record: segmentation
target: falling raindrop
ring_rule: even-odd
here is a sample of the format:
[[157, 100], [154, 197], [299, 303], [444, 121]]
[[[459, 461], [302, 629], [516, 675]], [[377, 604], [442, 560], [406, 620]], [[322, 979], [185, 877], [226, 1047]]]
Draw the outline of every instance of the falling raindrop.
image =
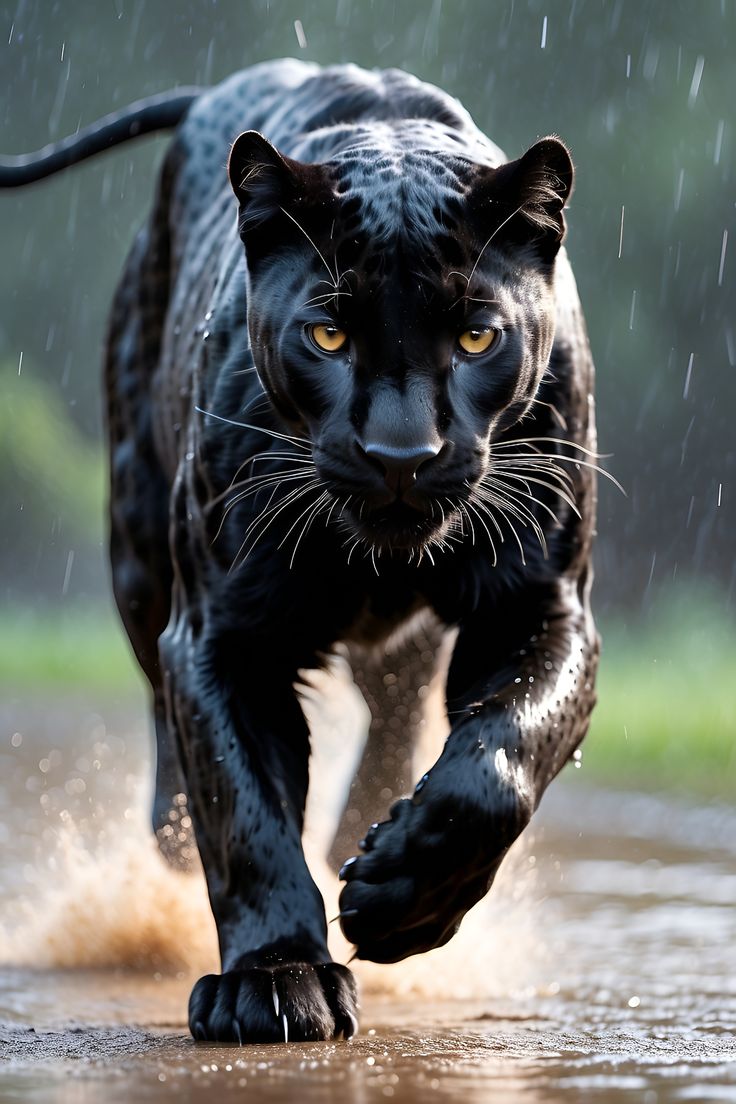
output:
[[690, 353], [687, 368], [683, 392], [683, 399], [687, 399], [688, 397], [692, 373], [694, 358], [694, 353]]
[[728, 232], [725, 228], [723, 232], [718, 273], [718, 287], [722, 286], [723, 280], [723, 276], [727, 245], [728, 243]]
[[683, 187], [684, 185], [685, 172], [684, 168], [680, 168], [677, 178], [675, 193], [674, 206], [675, 211], [679, 211], [682, 198]]
[[66, 595], [68, 590], [75, 554], [74, 550], [70, 550], [68, 553], [62, 589], [62, 596]]
[[299, 18], [294, 21], [294, 28], [298, 44], [301, 49], [306, 49], [307, 45], [308, 45], [306, 36], [302, 22]]
[[622, 249], [624, 230], [624, 222], [625, 208], [622, 204], [621, 211], [621, 215], [619, 236], [618, 255], [618, 259], [621, 259], [622, 253]]
[[703, 56], [699, 55], [696, 60], [692, 79], [688, 97], [688, 105], [691, 109], [696, 102], [704, 69], [705, 60]]

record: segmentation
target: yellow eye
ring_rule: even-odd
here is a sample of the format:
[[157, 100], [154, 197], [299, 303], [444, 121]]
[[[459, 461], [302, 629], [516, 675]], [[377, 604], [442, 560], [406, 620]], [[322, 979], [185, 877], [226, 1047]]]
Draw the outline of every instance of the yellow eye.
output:
[[461, 334], [458, 339], [458, 343], [463, 351], [468, 354], [478, 354], [486, 352], [495, 344], [498, 338], [498, 331], [487, 327], [470, 328]]
[[347, 333], [336, 326], [328, 323], [313, 325], [310, 330], [310, 336], [319, 349], [332, 353], [340, 351], [345, 345], [347, 341]]

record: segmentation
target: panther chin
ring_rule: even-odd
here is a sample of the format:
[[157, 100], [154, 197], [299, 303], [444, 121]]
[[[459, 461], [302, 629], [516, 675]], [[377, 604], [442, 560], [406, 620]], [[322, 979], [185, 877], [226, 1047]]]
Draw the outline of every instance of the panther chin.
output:
[[458, 515], [457, 511], [429, 503], [425, 509], [418, 509], [400, 500], [390, 504], [367, 510], [351, 512], [348, 521], [351, 533], [378, 554], [406, 553], [410, 555], [424, 552], [430, 545], [441, 543], [446, 537]]

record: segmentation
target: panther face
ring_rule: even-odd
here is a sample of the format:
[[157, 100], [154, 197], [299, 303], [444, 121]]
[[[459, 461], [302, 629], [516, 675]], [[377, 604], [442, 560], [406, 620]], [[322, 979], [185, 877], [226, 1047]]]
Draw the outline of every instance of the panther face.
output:
[[553, 267], [564, 232], [563, 207], [572, 187], [573, 168], [566, 147], [556, 139], [541, 140], [520, 159], [495, 169], [477, 165], [459, 155], [400, 142], [393, 148], [369, 135], [326, 164], [305, 164], [282, 157], [263, 137], [251, 131], [236, 139], [229, 163], [230, 180], [240, 201], [240, 226], [248, 264], [249, 331], [257, 370], [276, 409], [297, 431], [310, 439], [317, 471], [355, 535], [376, 548], [418, 549], [441, 539], [457, 524], [465, 503], [486, 474], [492, 444], [528, 411], [546, 370], [554, 337]]

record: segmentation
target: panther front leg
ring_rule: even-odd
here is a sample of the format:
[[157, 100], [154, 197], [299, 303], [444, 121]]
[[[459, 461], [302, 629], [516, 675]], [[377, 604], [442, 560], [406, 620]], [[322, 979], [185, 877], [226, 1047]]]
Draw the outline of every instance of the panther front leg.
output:
[[448, 677], [448, 712], [452, 727], [440, 759], [416, 787], [413, 796], [393, 805], [389, 821], [373, 826], [362, 843], [364, 854], [347, 861], [340, 874], [347, 882], [340, 897], [341, 921], [345, 936], [356, 945], [358, 957], [387, 963], [445, 944], [456, 931], [465, 913], [487, 892], [508, 849], [527, 824], [546, 787], [585, 736], [593, 703], [598, 643], [582, 587], [571, 578], [517, 597], [501, 607], [479, 611], [461, 626]]
[[169, 721], [175, 731], [188, 788], [191, 811], [218, 932], [223, 973], [200, 978], [192, 992], [189, 1009], [190, 1030], [196, 1039], [245, 1042], [325, 1039], [340, 1035], [350, 1037], [357, 1028], [355, 983], [348, 969], [329, 960], [323, 902], [303, 859], [301, 835], [308, 776], [309, 734], [293, 689], [296, 667], [275, 650], [273, 640], [253, 639], [250, 633], [209, 629], [218, 618], [192, 605], [191, 599], [175, 613], [160, 643]]

